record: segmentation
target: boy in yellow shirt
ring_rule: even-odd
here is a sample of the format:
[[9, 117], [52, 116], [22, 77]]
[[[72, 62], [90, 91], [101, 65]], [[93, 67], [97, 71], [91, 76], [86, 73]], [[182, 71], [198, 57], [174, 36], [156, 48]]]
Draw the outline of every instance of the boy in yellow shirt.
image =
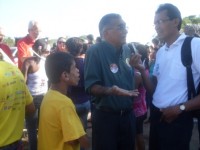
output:
[[62, 52], [58, 52], [50, 55], [46, 58], [45, 68], [47, 76], [51, 84], [50, 88], [46, 95], [45, 95], [41, 105], [40, 112], [39, 122], [38, 145], [38, 150], [80, 150], [80, 145], [84, 148], [89, 148], [89, 142], [80, 120], [76, 112], [75, 107], [70, 98], [67, 97], [66, 94], [68, 86], [74, 86], [78, 84], [79, 78], [79, 72], [77, 68], [73, 57], [69, 54]]

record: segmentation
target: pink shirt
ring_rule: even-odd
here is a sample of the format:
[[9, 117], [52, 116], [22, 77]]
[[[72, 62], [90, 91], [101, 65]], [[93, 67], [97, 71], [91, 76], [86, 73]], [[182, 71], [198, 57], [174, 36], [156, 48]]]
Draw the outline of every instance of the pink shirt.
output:
[[134, 98], [133, 109], [136, 117], [142, 116], [143, 115], [147, 112], [146, 99], [146, 91], [144, 87], [139, 87], [138, 90], [140, 94], [136, 97]]

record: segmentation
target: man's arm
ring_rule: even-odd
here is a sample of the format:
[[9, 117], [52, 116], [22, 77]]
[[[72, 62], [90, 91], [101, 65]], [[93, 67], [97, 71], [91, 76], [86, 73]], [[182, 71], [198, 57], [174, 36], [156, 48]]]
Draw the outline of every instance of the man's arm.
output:
[[111, 87], [106, 87], [99, 85], [96, 84], [92, 86], [90, 92], [94, 95], [111, 95], [126, 96], [138, 96], [139, 93], [138, 90], [127, 90], [117, 87], [119, 86], [114, 85]]
[[66, 142], [72, 145], [78, 145], [76, 144], [80, 143], [80, 146], [85, 149], [91, 148], [90, 147], [90, 143], [88, 138], [87, 135], [85, 135], [81, 136], [79, 139], [75, 140]]
[[27, 105], [26, 104], [25, 111], [26, 115], [30, 116], [34, 114], [35, 111], [35, 107], [33, 102], [31, 103]]
[[[165, 108], [161, 109], [161, 110], [163, 114], [161, 120], [165, 120], [165, 121], [170, 123], [172, 121], [178, 117], [178, 115], [180, 115], [183, 111], [181, 110], [180, 109], [180, 105], [174, 105], [176, 106], [172, 106]], [[185, 106], [185, 110], [184, 111], [189, 112], [193, 110], [195, 110], [200, 109], [200, 95], [196, 96], [196, 97], [192, 99], [187, 101], [184, 103], [182, 104]]]
[[130, 61], [131, 62], [129, 62], [131, 66], [137, 69], [141, 74], [141, 75], [145, 89], [152, 94], [154, 93], [157, 83], [157, 79], [154, 75], [150, 81], [150, 79], [146, 73], [145, 67], [142, 65], [141, 60], [141, 55], [137, 54], [135, 54], [131, 56]]
[[90, 143], [88, 138], [87, 135], [85, 135], [79, 138], [79, 140], [80, 146], [86, 149], [90, 148]]
[[22, 68], [22, 74], [24, 75], [25, 81], [26, 83], [27, 81], [27, 77], [29, 68], [31, 65], [31, 64], [30, 60], [25, 60], [27, 61], [24, 61]]
[[184, 102], [185, 107], [185, 111], [190, 111], [200, 109], [200, 95], [197, 95], [197, 96], [190, 100], [188, 100], [185, 104]]

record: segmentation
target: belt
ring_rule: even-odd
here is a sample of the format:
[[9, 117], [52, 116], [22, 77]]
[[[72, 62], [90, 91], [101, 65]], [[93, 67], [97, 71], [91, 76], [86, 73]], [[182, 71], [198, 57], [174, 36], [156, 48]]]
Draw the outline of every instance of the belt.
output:
[[106, 112], [112, 114], [122, 116], [130, 113], [134, 110], [130, 109], [127, 109], [115, 110], [108, 108], [98, 108], [100, 109], [96, 109], [103, 112]]
[[46, 94], [41, 94], [37, 95], [32, 95], [33, 98], [38, 97], [42, 97]]
[[3, 149], [1, 150], [8, 148], [19, 144], [20, 140], [18, 140], [14, 142], [5, 146], [0, 147], [0, 150]]

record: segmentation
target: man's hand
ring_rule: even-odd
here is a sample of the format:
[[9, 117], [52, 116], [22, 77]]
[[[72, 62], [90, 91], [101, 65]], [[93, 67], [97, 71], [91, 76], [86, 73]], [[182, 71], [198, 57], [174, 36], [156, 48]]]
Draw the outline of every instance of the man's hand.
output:
[[167, 108], [164, 108], [160, 110], [163, 114], [161, 118], [161, 122], [163, 120], [169, 123], [176, 119], [179, 115], [179, 113], [180, 115], [182, 111], [180, 110], [179, 105], [175, 105], [177, 106], [171, 106]]
[[111, 91], [109, 91], [112, 95], [125, 96], [138, 96], [139, 94], [138, 90], [137, 89], [135, 90], [126, 90], [118, 87], [118, 86], [115, 85], [113, 86], [109, 89]]
[[110, 95], [125, 96], [138, 96], [139, 94], [138, 90], [129, 90], [123, 89], [115, 85], [114, 85], [111, 87], [104, 87], [100, 85], [93, 85], [91, 88], [91, 93], [95, 95]]

